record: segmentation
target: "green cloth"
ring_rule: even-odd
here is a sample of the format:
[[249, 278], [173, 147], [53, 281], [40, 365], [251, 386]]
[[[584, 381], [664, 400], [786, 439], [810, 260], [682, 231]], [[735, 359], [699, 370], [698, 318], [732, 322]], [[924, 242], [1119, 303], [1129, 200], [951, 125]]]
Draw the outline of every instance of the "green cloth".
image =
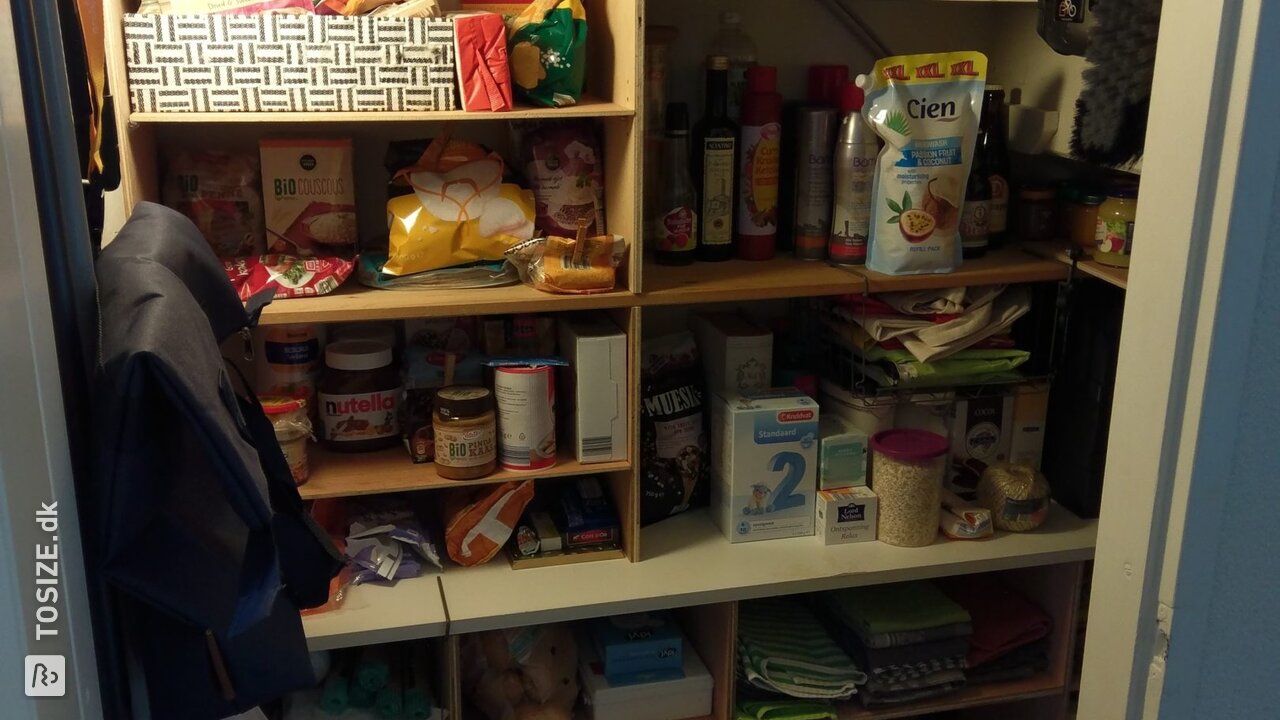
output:
[[1030, 353], [1024, 350], [1010, 349], [967, 349], [941, 360], [926, 363], [920, 362], [907, 350], [886, 350], [877, 346], [865, 351], [854, 351], [855, 363], [860, 355], [867, 363], [862, 368], [868, 378], [884, 387], [916, 388], [988, 383], [1005, 381], [1006, 377], [1017, 378], [1011, 373], [1030, 359]]
[[823, 597], [829, 609], [841, 623], [858, 633], [863, 638], [894, 633], [910, 633], [943, 626], [969, 624], [971, 620], [968, 612], [954, 602], [932, 583], [927, 581], [910, 582], [850, 588], [825, 593]]
[[356, 664], [355, 675], [356, 682], [365, 690], [372, 694], [383, 688], [390, 677], [391, 667], [391, 658], [390, 651], [384, 646], [369, 646], [361, 650], [359, 658]]
[[771, 598], [741, 603], [739, 613], [738, 652], [743, 671], [749, 681], [757, 687], [792, 697], [815, 699], [848, 699], [856, 690], [856, 685], [865, 682], [867, 678], [829, 636], [811, 611], [797, 600], [790, 598]]
[[325, 679], [319, 703], [322, 710], [328, 714], [339, 715], [345, 712], [350, 705], [349, 692], [349, 678], [341, 673], [333, 672]]
[[773, 701], [739, 701], [736, 711], [736, 720], [837, 720], [838, 715], [829, 703], [800, 700], [777, 700]]
[[432, 700], [428, 692], [421, 688], [407, 688], [404, 693], [403, 703], [404, 717], [414, 720], [429, 720], [432, 714]]
[[376, 693], [368, 690], [361, 686], [359, 682], [351, 682], [349, 685], [349, 704], [351, 708], [364, 709], [371, 709], [375, 706]]

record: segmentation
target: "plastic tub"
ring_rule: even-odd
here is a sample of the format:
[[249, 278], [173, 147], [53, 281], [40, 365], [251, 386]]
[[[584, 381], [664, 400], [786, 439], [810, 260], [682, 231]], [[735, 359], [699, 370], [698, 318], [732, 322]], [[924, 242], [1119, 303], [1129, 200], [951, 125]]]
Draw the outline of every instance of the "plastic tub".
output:
[[949, 445], [946, 438], [936, 433], [920, 430], [896, 429], [876, 433], [870, 443], [872, 452], [871, 485], [880, 502], [877, 537], [881, 541], [895, 546], [916, 547], [932, 544], [938, 532], [942, 484], [947, 463]]

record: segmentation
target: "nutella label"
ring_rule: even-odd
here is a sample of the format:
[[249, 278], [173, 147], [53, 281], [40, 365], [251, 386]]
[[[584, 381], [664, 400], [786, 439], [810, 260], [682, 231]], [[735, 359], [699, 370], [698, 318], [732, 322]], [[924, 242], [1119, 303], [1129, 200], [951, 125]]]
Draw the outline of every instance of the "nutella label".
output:
[[397, 408], [399, 388], [378, 392], [354, 394], [319, 394], [319, 411], [325, 439], [334, 442], [351, 442], [399, 436], [400, 432]]

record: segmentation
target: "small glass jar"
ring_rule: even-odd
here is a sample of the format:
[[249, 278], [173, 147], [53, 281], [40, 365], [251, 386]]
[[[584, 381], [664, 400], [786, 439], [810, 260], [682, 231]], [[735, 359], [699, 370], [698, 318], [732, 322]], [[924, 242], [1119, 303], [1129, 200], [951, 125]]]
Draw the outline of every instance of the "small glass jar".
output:
[[392, 349], [384, 343], [366, 340], [346, 340], [328, 344], [325, 353], [325, 369], [318, 386], [319, 413], [324, 444], [332, 450], [343, 452], [366, 452], [390, 447], [401, 442], [399, 407], [403, 391], [401, 376], [394, 367]]
[[1099, 210], [1106, 198], [1105, 194], [1091, 190], [1083, 190], [1078, 195], [1070, 209], [1070, 215], [1067, 219], [1069, 238], [1072, 243], [1092, 253], [1097, 248], [1096, 229]]
[[922, 430], [894, 429], [875, 434], [871, 439], [871, 487], [879, 499], [877, 539], [888, 544], [905, 547], [918, 547], [932, 544], [939, 531], [941, 495], [949, 447], [947, 439], [939, 434]]
[[1133, 233], [1138, 197], [1138, 187], [1133, 184], [1121, 184], [1108, 187], [1106, 200], [1100, 205], [1097, 216], [1095, 237], [1096, 245], [1094, 260], [1102, 264], [1117, 267], [1129, 267], [1132, 249]]
[[266, 396], [259, 399], [264, 412], [272, 424], [276, 438], [282, 450], [296, 486], [302, 486], [309, 478], [309, 466], [307, 452], [307, 442], [312, 436], [312, 427], [308, 414], [305, 399], [283, 396]]
[[1029, 242], [1053, 240], [1055, 232], [1055, 194], [1051, 189], [1040, 187], [1027, 187], [1019, 190], [1017, 209], [1017, 233], [1020, 240]]
[[481, 478], [493, 473], [497, 466], [497, 434], [493, 394], [486, 388], [475, 386], [450, 386], [439, 390], [435, 397], [433, 420], [435, 455], [434, 461], [440, 477], [455, 480], [471, 480]]

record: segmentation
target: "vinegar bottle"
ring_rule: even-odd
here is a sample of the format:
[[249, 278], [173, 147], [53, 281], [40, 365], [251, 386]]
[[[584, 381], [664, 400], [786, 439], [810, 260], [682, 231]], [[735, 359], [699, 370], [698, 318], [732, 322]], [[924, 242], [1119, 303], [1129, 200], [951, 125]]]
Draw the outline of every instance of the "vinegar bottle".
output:
[[707, 261], [723, 261], [731, 259], [733, 252], [733, 241], [735, 178], [737, 167], [736, 147], [738, 128], [727, 116], [726, 102], [729, 61], [726, 56], [712, 56], [707, 59], [706, 98], [705, 113], [695, 127], [693, 146], [693, 178], [698, 190], [699, 232], [698, 260]]
[[739, 257], [749, 260], [769, 260], [776, 255], [778, 217], [781, 97], [776, 91], [777, 68], [770, 66], [758, 66], [747, 69], [747, 90], [743, 101], [741, 131], [739, 178], [740, 185], [736, 239]]
[[697, 246], [696, 192], [690, 174], [688, 109], [684, 103], [669, 103], [666, 113], [666, 134], [664, 140], [664, 158], [657, 214], [654, 225], [657, 237], [655, 245], [655, 259], [661, 265], [686, 265], [693, 262]]

